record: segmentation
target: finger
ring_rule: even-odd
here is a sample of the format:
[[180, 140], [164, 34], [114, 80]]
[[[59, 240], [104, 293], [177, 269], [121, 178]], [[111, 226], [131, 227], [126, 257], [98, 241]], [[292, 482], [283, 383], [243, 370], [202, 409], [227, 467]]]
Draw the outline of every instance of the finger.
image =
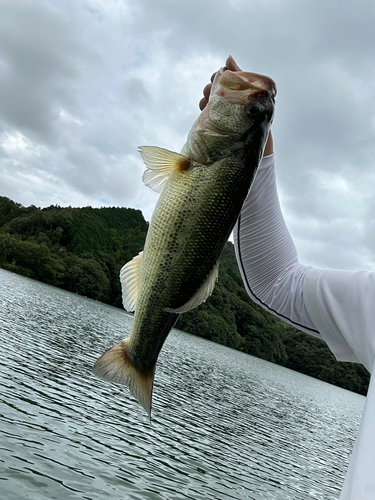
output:
[[[203, 93], [204, 97], [200, 100], [199, 106], [200, 110], [203, 110], [206, 106], [208, 102], [210, 94], [212, 87], [212, 83], [206, 85], [203, 91]], [[229, 56], [226, 62], [226, 66], [222, 69], [226, 70], [237, 71], [241, 71], [241, 70], [234, 60], [232, 56]], [[211, 82], [213, 82], [217, 72], [216, 72], [212, 74], [211, 78]]]
[[240, 67], [237, 64], [231, 55], [227, 58], [226, 62], [226, 66], [228, 70], [233, 71], [241, 71]]
[[208, 102], [208, 99], [206, 98], [202, 98], [199, 103], [199, 107], [201, 111], [205, 108]]
[[210, 83], [205, 86], [203, 90], [203, 94], [204, 96], [199, 103], [199, 106], [200, 110], [203, 110], [206, 106], [208, 102], [212, 86], [212, 84]]
[[212, 84], [207, 84], [204, 89], [203, 92], [204, 97], [207, 99], [209, 99], [210, 94], [212, 86]]

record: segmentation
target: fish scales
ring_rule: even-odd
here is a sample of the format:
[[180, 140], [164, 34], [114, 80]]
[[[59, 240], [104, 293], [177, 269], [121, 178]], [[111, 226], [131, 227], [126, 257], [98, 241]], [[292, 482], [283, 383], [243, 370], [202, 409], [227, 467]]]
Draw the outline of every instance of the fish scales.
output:
[[132, 393], [150, 415], [153, 383], [157, 358], [167, 336], [180, 314], [198, 306], [211, 294], [217, 279], [219, 257], [235, 223], [260, 161], [272, 118], [275, 90], [274, 83], [265, 77], [244, 72], [240, 77], [231, 72], [221, 71], [213, 84], [212, 98], [192, 128], [181, 154], [169, 152], [160, 148], [142, 147], [140, 151], [148, 168], [144, 176], [146, 184], [161, 192], [151, 220], [143, 253], [124, 266], [120, 275], [122, 280], [124, 308], [136, 310], [131, 335], [112, 348], [99, 358], [93, 368], [95, 373], [102, 378], [128, 385]]

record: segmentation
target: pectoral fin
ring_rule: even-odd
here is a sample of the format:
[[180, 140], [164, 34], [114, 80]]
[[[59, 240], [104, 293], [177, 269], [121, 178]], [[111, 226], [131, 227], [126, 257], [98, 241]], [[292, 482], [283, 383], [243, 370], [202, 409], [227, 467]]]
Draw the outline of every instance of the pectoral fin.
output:
[[207, 299], [212, 293], [214, 289], [216, 283], [218, 279], [219, 261], [218, 261], [213, 268], [211, 272], [201, 287], [195, 295], [186, 303], [182, 306], [177, 308], [165, 308], [166, 312], [179, 314], [184, 313], [195, 308], [207, 300]]
[[142, 258], [143, 251], [139, 253], [139, 254], [126, 264], [122, 268], [120, 272], [120, 279], [122, 290], [122, 297], [123, 305], [126, 310], [130, 312], [135, 310], [138, 295], [139, 285], [139, 279], [140, 269]]
[[161, 192], [163, 189], [168, 179], [171, 172], [175, 170], [182, 172], [186, 170], [190, 167], [191, 160], [187, 157], [181, 154], [158, 147], [154, 146], [140, 146], [138, 149], [147, 168], [143, 175], [143, 180], [144, 184], [157, 192]]

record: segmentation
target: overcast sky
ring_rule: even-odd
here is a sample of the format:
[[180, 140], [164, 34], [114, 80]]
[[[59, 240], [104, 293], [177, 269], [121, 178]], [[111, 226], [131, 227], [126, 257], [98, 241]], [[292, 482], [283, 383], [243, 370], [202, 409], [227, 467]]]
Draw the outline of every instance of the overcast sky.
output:
[[274, 132], [279, 191], [283, 212], [303, 263], [321, 267], [375, 270], [375, 2], [371, 0], [198, 0], [58, 0], [0, 0], [0, 194], [26, 206], [118, 206], [138, 208], [149, 221], [158, 195], [142, 184], [144, 166], [137, 150], [138, 145], [155, 145], [179, 151], [193, 122], [199, 113], [198, 103], [212, 73], [232, 54], [243, 69], [270, 75], [278, 85]]

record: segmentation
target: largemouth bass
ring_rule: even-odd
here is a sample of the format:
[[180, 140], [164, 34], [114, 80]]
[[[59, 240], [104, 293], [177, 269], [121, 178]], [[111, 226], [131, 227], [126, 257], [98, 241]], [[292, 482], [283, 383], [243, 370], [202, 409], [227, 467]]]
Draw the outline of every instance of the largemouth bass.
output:
[[253, 180], [260, 161], [273, 117], [276, 88], [274, 82], [265, 76], [244, 72], [234, 72], [222, 69], [215, 76], [208, 104], [193, 125], [181, 154], [156, 147], [145, 146], [138, 148], [147, 167], [143, 177], [145, 184], [161, 194], [152, 216], [143, 252], [123, 267], [120, 274], [125, 309], [135, 313], [131, 336], [111, 348], [96, 361], [93, 370], [96, 375], [106, 380], [127, 385], [131, 392], [151, 417], [152, 392], [156, 363], [161, 349], [171, 329], [181, 314], [198, 306], [210, 296], [217, 280], [219, 257], [230, 235]]

